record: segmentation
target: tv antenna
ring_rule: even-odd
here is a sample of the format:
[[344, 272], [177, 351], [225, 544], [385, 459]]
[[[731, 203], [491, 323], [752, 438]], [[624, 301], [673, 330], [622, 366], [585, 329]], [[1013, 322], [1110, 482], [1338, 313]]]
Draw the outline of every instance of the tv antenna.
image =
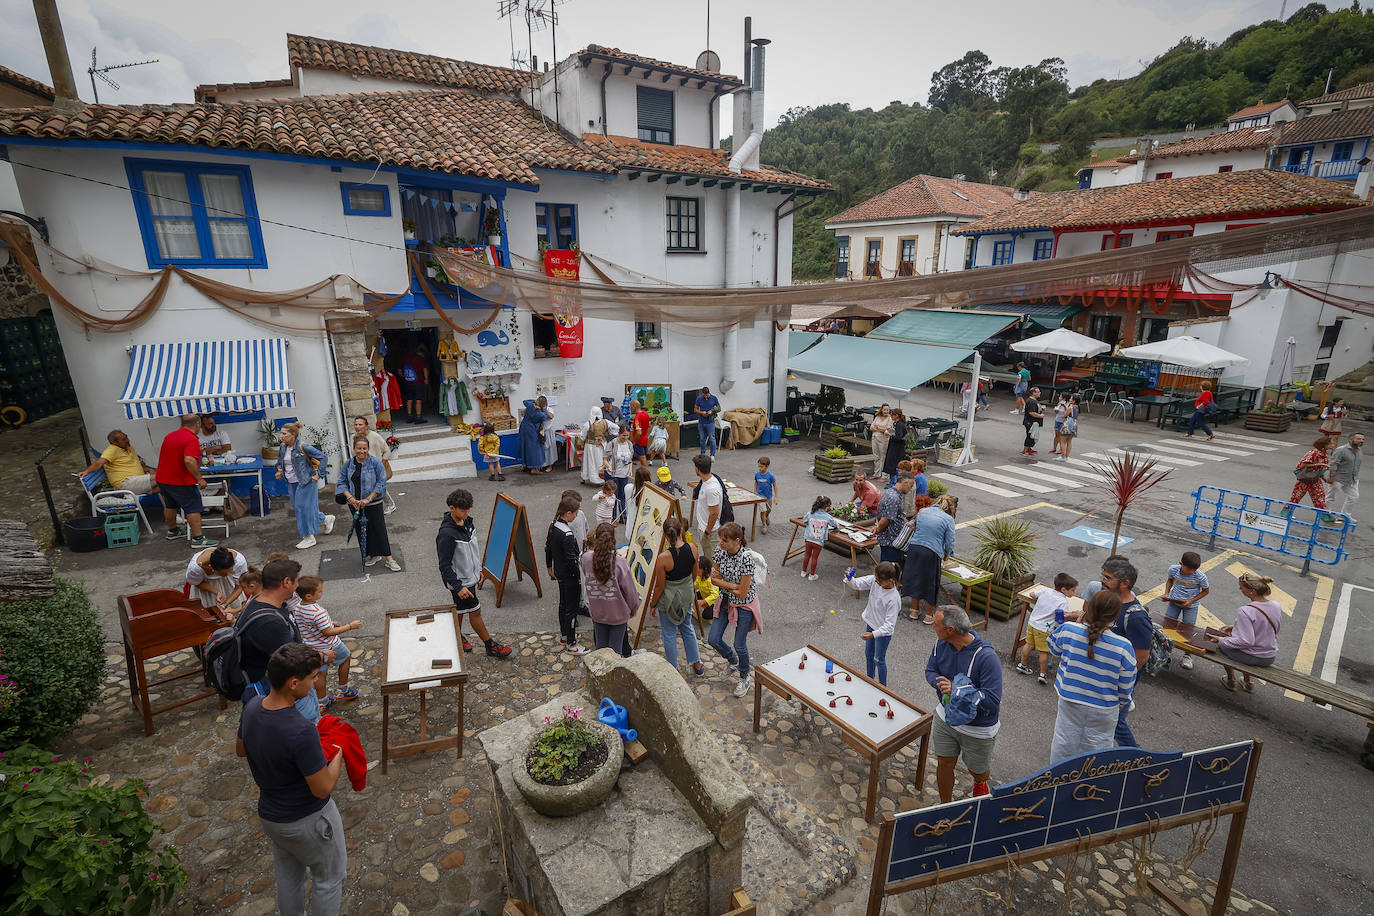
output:
[[[497, 0], [499, 18], [507, 18], [511, 32], [512, 62], [518, 66], [527, 65], [534, 71], [533, 33], [547, 28], [551, 32], [554, 73], [555, 119], [560, 120], [559, 107], [558, 64], [556, 32], [559, 18], [556, 7], [563, 5], [567, 0]], [[527, 30], [527, 59], [520, 56], [514, 49], [513, 22], [517, 12], [525, 19]]]
[[121, 88], [120, 84], [107, 75], [108, 71], [152, 64], [160, 61], [155, 59], [123, 64], [100, 66], [97, 60], [97, 49], [93, 47], [91, 57], [91, 66], [87, 69], [90, 77], [95, 103], [99, 104], [97, 77], [111, 87], [117, 90]]

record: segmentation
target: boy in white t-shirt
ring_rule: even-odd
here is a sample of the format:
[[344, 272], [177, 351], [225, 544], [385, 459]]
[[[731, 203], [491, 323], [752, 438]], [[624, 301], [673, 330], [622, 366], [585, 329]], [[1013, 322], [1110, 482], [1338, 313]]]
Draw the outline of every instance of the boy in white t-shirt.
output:
[[1074, 616], [1068, 609], [1068, 599], [1073, 595], [1078, 581], [1068, 574], [1061, 572], [1055, 576], [1053, 589], [1043, 589], [1039, 594], [1029, 616], [1026, 635], [1017, 669], [1019, 673], [1028, 675], [1035, 672], [1028, 666], [1029, 654], [1033, 649], [1039, 653], [1039, 669], [1038, 682], [1042, 685], [1048, 685], [1049, 634], [1057, 625]]

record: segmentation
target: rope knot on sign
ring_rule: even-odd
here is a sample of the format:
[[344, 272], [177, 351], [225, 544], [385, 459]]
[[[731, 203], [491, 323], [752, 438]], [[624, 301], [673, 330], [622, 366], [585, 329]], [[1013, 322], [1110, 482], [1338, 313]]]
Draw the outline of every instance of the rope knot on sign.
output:
[[1222, 774], [1227, 772], [1245, 758], [1245, 753], [1243, 752], [1230, 760], [1220, 757], [1214, 759], [1209, 763], [1204, 765], [1200, 760], [1196, 762], [1198, 767], [1203, 770], [1214, 774]]
[[1170, 769], [1167, 767], [1157, 773], [1153, 774], [1144, 774], [1145, 778], [1145, 783], [1143, 789], [1144, 798], [1150, 798], [1150, 789], [1164, 783], [1170, 776]]
[[1110, 796], [1111, 790], [1105, 787], [1094, 785], [1079, 785], [1074, 788], [1071, 794], [1073, 799], [1081, 802], [1100, 801]]
[[934, 824], [918, 823], [913, 832], [913, 836], [917, 837], [932, 836], [941, 836], [955, 828], [969, 824], [967, 817], [974, 809], [971, 805], [953, 819], [941, 819]]
[[1045, 815], [1034, 812], [1046, 801], [1046, 797], [1043, 797], [1033, 805], [1025, 807], [1007, 808], [1003, 808], [1004, 816], [997, 823], [1005, 823], [1009, 821], [1019, 821], [1032, 818], [1040, 819], [1044, 819]]

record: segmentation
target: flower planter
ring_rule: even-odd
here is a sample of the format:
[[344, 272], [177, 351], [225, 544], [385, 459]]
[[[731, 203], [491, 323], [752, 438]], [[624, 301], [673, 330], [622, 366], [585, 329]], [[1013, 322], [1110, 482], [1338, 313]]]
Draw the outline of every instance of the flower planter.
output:
[[279, 449], [276, 447], [263, 447], [261, 450], [261, 457], [266, 462], [274, 462], [278, 459]]
[[1272, 433], [1278, 433], [1287, 431], [1292, 423], [1292, 415], [1286, 410], [1282, 413], [1269, 413], [1253, 411], [1245, 415], [1243, 426], [1247, 429]]
[[820, 442], [823, 450], [833, 447], [839, 444], [838, 439], [842, 433], [838, 433], [824, 426], [820, 431]]
[[[1014, 580], [992, 579], [991, 600], [989, 601], [988, 585], [984, 584], [975, 586], [963, 591], [971, 592], [970, 610], [972, 614], [986, 613], [995, 620], [1006, 621], [1011, 617], [1016, 603], [1015, 594], [1035, 582], [1035, 575], [1032, 571]], [[962, 593], [959, 600], [964, 601]]]
[[601, 738], [607, 754], [604, 764], [586, 779], [567, 785], [548, 785], [538, 782], [527, 772], [526, 761], [531, 749], [541, 736], [543, 729], [536, 731], [531, 737], [524, 750], [514, 762], [512, 770], [516, 786], [533, 809], [549, 817], [568, 817], [589, 810], [602, 802], [615, 786], [623, 760], [623, 740], [617, 730], [593, 719], [584, 721], [586, 727]]
[[[937, 446], [937, 459], [940, 464], [950, 465], [954, 465], [962, 453], [963, 449], [962, 446], [955, 448], [944, 446]], [[970, 447], [970, 454], [976, 454], [976, 445]]]
[[813, 475], [818, 479], [831, 483], [841, 483], [850, 481], [854, 478], [855, 460], [853, 456], [847, 456], [843, 458], [827, 458], [823, 452], [815, 455], [813, 465]]

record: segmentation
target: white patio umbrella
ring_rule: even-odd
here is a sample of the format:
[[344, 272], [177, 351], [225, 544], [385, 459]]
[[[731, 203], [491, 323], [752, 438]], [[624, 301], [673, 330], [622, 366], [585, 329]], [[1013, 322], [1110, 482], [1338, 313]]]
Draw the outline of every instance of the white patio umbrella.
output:
[[1055, 355], [1054, 377], [1057, 378], [1058, 357], [1085, 358], [1101, 354], [1110, 350], [1110, 345], [1066, 328], [1059, 328], [1052, 331], [1011, 344], [1011, 348], [1017, 352], [1034, 353], [1047, 353]]
[[1181, 336], [1123, 349], [1120, 355], [1131, 358], [1154, 361], [1196, 369], [1218, 369], [1245, 366], [1251, 361], [1247, 358], [1220, 348], [1192, 336]]

